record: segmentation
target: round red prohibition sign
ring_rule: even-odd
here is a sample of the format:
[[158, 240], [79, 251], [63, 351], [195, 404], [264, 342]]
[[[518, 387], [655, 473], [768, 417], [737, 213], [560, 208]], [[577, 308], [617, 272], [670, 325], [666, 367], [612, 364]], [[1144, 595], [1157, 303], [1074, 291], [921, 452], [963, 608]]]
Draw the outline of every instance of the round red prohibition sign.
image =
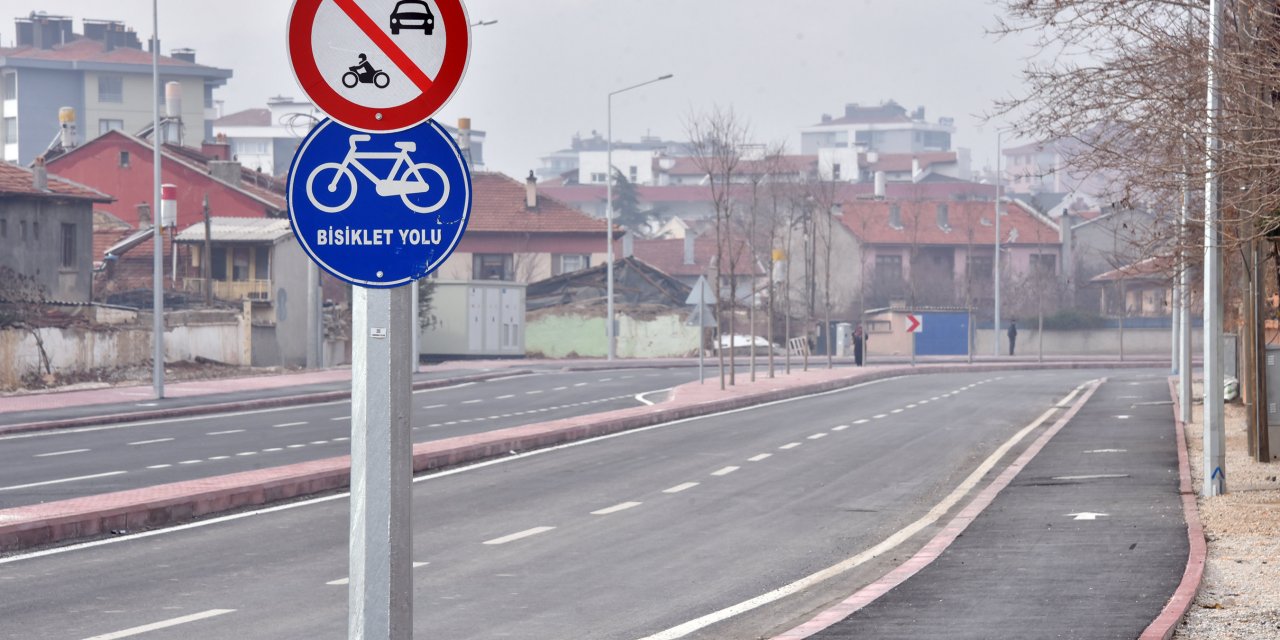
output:
[[298, 82], [318, 108], [343, 125], [371, 132], [393, 132], [414, 126], [433, 116], [452, 96], [463, 77], [469, 58], [470, 26], [461, 0], [295, 0], [288, 24], [288, 53]]

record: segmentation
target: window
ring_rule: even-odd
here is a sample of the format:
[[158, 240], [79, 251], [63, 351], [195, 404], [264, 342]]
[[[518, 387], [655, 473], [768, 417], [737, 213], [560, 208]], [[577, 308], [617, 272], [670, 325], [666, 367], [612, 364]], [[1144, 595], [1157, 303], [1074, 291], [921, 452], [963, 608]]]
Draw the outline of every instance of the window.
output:
[[7, 100], [11, 100], [16, 99], [17, 88], [16, 73], [11, 72], [3, 74], [2, 83], [2, 87], [0, 87], [0, 93], [2, 93], [2, 99]]
[[218, 281], [227, 281], [227, 251], [225, 247], [212, 247], [211, 276], [212, 279]]
[[512, 254], [473, 254], [473, 279], [480, 280], [514, 280], [513, 259]]
[[268, 246], [255, 247], [254, 264], [254, 278], [258, 280], [270, 280], [270, 254]]
[[633, 184], [638, 181], [638, 167], [634, 166], [629, 166], [629, 176], [628, 180]]
[[123, 77], [116, 75], [100, 75], [98, 78], [98, 101], [102, 103], [123, 103]]
[[33, 238], [38, 241], [40, 237], [40, 225], [38, 221], [33, 221], [32, 225], [33, 231]]
[[99, 135], [105, 134], [113, 130], [122, 130], [124, 127], [123, 120], [119, 119], [99, 119]]
[[552, 266], [553, 268], [553, 275], [558, 275], [566, 273], [570, 273], [590, 267], [590, 256], [586, 254], [554, 254]]
[[902, 265], [902, 257], [899, 255], [876, 255], [876, 270], [875, 274], [877, 279], [883, 282], [900, 282], [903, 276]]
[[119, 166], [123, 168], [128, 168], [130, 165], [130, 153], [127, 151], [119, 151]]
[[241, 282], [249, 280], [250, 268], [250, 258], [249, 249], [245, 247], [236, 247], [232, 249], [232, 280]]
[[889, 217], [889, 226], [897, 230], [902, 230], [904, 227], [902, 223], [900, 205], [896, 204], [890, 204]]
[[993, 258], [989, 256], [970, 256], [967, 263], [968, 274], [971, 281], [979, 281], [985, 279], [991, 279], [993, 275]]
[[76, 225], [68, 223], [61, 223], [61, 251], [62, 255], [61, 262], [61, 267], [74, 267], [77, 265], [76, 242]]
[[949, 231], [951, 228], [949, 224], [949, 209], [947, 203], [939, 203], [936, 208], [937, 226], [944, 231]]
[[1052, 275], [1056, 273], [1056, 256], [1049, 254], [1030, 255], [1030, 266], [1033, 274], [1043, 276]]
[[833, 163], [831, 172], [833, 181], [837, 181], [841, 180], [841, 165], [838, 163]]
[[592, 173], [590, 179], [592, 183], [606, 183], [606, 173]]
[[17, 117], [7, 117], [3, 119], [3, 124], [4, 142], [7, 144], [18, 144], [18, 136]]

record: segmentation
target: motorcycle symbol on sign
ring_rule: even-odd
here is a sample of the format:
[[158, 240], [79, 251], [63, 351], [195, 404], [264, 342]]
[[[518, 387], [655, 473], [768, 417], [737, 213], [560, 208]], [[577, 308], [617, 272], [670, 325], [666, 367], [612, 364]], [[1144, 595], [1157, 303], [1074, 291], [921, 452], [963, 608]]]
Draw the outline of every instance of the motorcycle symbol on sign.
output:
[[[450, 191], [449, 179], [439, 166], [429, 163], [415, 163], [409, 154], [416, 152], [416, 143], [412, 141], [398, 141], [393, 144], [399, 152], [360, 152], [356, 150], [358, 143], [370, 141], [371, 136], [366, 134], [349, 135], [349, 151], [341, 163], [331, 162], [320, 164], [309, 175], [306, 184], [306, 193], [311, 204], [321, 211], [328, 213], [342, 212], [355, 201], [359, 184], [351, 168], [355, 167], [370, 181], [374, 183], [377, 194], [384, 197], [399, 196], [409, 209], [418, 213], [428, 214], [436, 212], [446, 204]], [[423, 174], [435, 174], [443, 184], [440, 193], [424, 205], [412, 198], [433, 190]], [[380, 178], [367, 168], [361, 160], [396, 160], [386, 178]], [[317, 190], [317, 179], [322, 186]]]
[[344, 86], [348, 88], [353, 88], [360, 84], [371, 84], [380, 89], [386, 88], [389, 84], [390, 78], [384, 71], [377, 70], [369, 63], [365, 54], [360, 53], [358, 64], [350, 67], [348, 72], [344, 73], [341, 79]]

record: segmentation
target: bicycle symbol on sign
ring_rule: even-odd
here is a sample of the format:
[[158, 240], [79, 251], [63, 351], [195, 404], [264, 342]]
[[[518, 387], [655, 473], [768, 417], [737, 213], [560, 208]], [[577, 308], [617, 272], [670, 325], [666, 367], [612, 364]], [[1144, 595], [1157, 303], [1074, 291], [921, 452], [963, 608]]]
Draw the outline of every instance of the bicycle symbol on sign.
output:
[[[399, 196], [407, 207], [413, 211], [425, 214], [434, 213], [446, 204], [450, 190], [449, 179], [439, 166], [429, 163], [415, 163], [409, 154], [416, 152], [416, 143], [412, 141], [400, 141], [393, 143], [399, 152], [358, 152], [357, 144], [372, 139], [368, 134], [350, 135], [348, 152], [342, 163], [330, 162], [321, 164], [312, 171], [307, 179], [306, 190], [309, 201], [319, 210], [328, 213], [335, 213], [345, 210], [357, 198], [358, 182], [351, 168], [355, 167], [370, 181], [374, 183], [377, 194], [384, 197]], [[433, 189], [424, 176], [424, 171], [438, 176], [443, 186], [437, 199], [429, 205], [418, 204], [411, 196], [427, 193]], [[367, 168], [361, 160], [396, 160], [386, 178], [380, 178]], [[321, 178], [322, 191], [315, 190], [317, 178]], [[320, 202], [322, 198], [339, 204], [327, 204]]]

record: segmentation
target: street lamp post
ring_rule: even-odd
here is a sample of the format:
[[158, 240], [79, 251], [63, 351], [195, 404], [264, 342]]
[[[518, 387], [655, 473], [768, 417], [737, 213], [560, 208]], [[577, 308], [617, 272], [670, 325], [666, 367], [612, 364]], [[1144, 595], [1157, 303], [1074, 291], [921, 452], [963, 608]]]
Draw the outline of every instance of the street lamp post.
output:
[[1001, 211], [1001, 201], [1003, 181], [1002, 168], [1002, 137], [1003, 131], [997, 130], [997, 151], [995, 213], [995, 235], [993, 269], [994, 281], [994, 314], [993, 335], [994, 355], [998, 357], [1000, 353], [1000, 337], [1001, 320], [1000, 313], [1001, 273], [1000, 269], [1001, 259], [1000, 251], [1001, 237], [1000, 225]]
[[606, 212], [607, 228], [606, 232], [607, 276], [607, 310], [606, 317], [607, 359], [611, 361], [616, 358], [616, 336], [614, 294], [613, 210], [612, 187], [613, 183], [612, 146], [612, 99], [614, 95], [672, 78], [674, 74], [667, 74], [654, 79], [608, 93], [607, 106], [607, 156], [606, 179], [607, 193]]
[[152, 100], [153, 114], [152, 140], [153, 152], [153, 213], [152, 218], [153, 240], [153, 391], [156, 399], [164, 399], [164, 360], [165, 356], [164, 341], [163, 284], [163, 244], [161, 220], [161, 127], [158, 102], [160, 91], [158, 68], [159, 48], [158, 23], [158, 1], [153, 0], [152, 68], [153, 84]]

